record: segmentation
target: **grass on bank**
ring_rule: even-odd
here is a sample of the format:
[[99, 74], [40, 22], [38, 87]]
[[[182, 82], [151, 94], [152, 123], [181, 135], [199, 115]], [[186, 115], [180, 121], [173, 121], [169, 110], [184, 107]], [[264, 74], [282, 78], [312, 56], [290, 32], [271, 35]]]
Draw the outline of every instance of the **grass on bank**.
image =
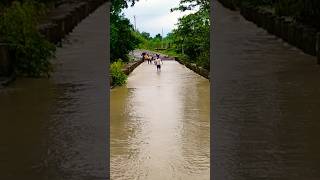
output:
[[113, 62], [110, 66], [110, 72], [112, 80], [112, 85], [121, 86], [125, 84], [127, 80], [127, 76], [122, 70], [123, 66], [124, 68], [125, 63], [123, 63], [121, 59], [116, 60], [118, 61]]

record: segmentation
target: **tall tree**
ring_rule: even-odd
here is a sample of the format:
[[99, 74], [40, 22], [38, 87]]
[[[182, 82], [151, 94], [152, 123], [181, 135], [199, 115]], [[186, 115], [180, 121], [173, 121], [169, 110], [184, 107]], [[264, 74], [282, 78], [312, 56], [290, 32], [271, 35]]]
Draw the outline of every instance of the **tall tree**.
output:
[[174, 41], [177, 46], [177, 51], [188, 56], [190, 61], [194, 62], [208, 69], [209, 69], [209, 65], [210, 37], [210, 20], [209, 16], [210, 2], [209, 0], [181, 0], [179, 6], [180, 7], [173, 8], [172, 11], [180, 10], [181, 11], [185, 11], [193, 9], [196, 7], [199, 7], [198, 12], [194, 13], [184, 16], [178, 20], [177, 28], [173, 30]]
[[145, 32], [141, 32], [141, 34], [144, 38], [148, 40], [148, 39], [152, 38], [150, 36], [150, 33]]
[[122, 10], [123, 9], [128, 8], [130, 6], [134, 6], [136, 2], [140, 1], [138, 0], [111, 0], [112, 5], [111, 8], [111, 14], [120, 14]]
[[162, 40], [162, 37], [160, 33], [156, 34], [156, 36], [154, 38], [158, 40]]
[[171, 11], [179, 10], [182, 11], [191, 10], [195, 8], [195, 7], [199, 7], [200, 10], [209, 10], [210, 8], [210, 0], [180, 0], [179, 6], [175, 8], [172, 8]]
[[133, 4], [138, 0], [123, 1], [125, 0], [112, 0], [112, 5], [110, 21], [111, 27], [110, 47], [111, 55], [111, 62], [112, 62], [120, 58], [124, 61], [128, 61], [129, 60], [127, 54], [138, 46], [141, 41], [135, 34], [133, 27], [129, 20], [130, 19], [125, 18], [121, 13], [122, 9], [127, 8], [128, 6], [128, 2], [131, 2], [131, 5], [135, 5]]

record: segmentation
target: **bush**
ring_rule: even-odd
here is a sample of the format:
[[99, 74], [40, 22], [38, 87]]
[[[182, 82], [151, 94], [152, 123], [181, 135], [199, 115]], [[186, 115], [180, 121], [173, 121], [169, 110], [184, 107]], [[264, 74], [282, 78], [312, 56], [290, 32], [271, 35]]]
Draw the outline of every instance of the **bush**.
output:
[[112, 63], [110, 67], [110, 71], [112, 79], [114, 85], [116, 85], [120, 86], [126, 83], [127, 77], [122, 70], [123, 65], [124, 65], [121, 59], [118, 59], [118, 60]]
[[30, 1], [22, 3], [14, 2], [12, 6], [6, 9], [3, 15], [0, 19], [0, 34], [9, 45], [10, 50], [15, 53], [15, 60], [14, 64], [15, 72], [20, 75], [24, 75], [33, 77], [37, 77], [45, 75], [49, 76], [49, 74], [52, 70], [52, 66], [49, 60], [51, 58], [54, 56], [55, 46], [46, 40], [39, 32], [37, 28], [38, 23], [39, 19], [45, 12], [44, 6], [40, 4]]

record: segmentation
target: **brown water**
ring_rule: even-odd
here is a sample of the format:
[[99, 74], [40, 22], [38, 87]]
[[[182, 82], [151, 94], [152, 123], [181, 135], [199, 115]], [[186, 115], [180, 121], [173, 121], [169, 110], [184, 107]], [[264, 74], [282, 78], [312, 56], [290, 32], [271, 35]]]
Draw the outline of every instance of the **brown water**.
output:
[[127, 85], [121, 87], [117, 87], [111, 90], [110, 98], [111, 130], [110, 140], [111, 152], [111, 180], [118, 180], [210, 180], [210, 112], [209, 101], [210, 103], [209, 81], [198, 75], [175, 61], [164, 61], [161, 72], [156, 72], [156, 67], [146, 62], [137, 67], [129, 76]]
[[107, 127], [106, 94], [107, 90], [106, 71], [106, 49], [107, 43], [105, 39], [106, 35], [107, 22], [106, 11], [107, 5], [104, 5], [79, 24], [69, 36], [63, 41], [63, 47], [58, 49], [55, 60], [56, 70], [51, 79], [28, 79], [20, 78], [8, 87], [0, 90], [0, 180], [22, 180], [26, 179], [39, 180], [86, 180], [107, 179], [108, 160], [107, 155]]
[[315, 180], [320, 179], [320, 84], [320, 68], [316, 63], [316, 58], [305, 54], [264, 31], [252, 23], [247, 21], [237, 12], [229, 11], [216, 2], [214, 7], [215, 19], [214, 41], [213, 94], [213, 140], [212, 158], [213, 178], [227, 180], [271, 179], [282, 180]]

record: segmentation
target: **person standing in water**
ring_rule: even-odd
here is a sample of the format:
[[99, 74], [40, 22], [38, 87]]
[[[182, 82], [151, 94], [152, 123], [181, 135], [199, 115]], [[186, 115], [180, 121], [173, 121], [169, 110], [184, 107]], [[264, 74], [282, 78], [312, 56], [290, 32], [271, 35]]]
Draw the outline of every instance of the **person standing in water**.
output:
[[141, 54], [143, 62], [145, 59], [145, 57], [146, 53], [144, 52], [142, 53]]
[[152, 59], [152, 56], [150, 55], [148, 55], [148, 64], [152, 64], [152, 60], [151, 62]]
[[161, 69], [161, 62], [163, 64], [162, 60], [160, 58], [158, 54], [157, 57], [155, 60], [155, 64], [157, 68], [157, 71], [160, 71]]

